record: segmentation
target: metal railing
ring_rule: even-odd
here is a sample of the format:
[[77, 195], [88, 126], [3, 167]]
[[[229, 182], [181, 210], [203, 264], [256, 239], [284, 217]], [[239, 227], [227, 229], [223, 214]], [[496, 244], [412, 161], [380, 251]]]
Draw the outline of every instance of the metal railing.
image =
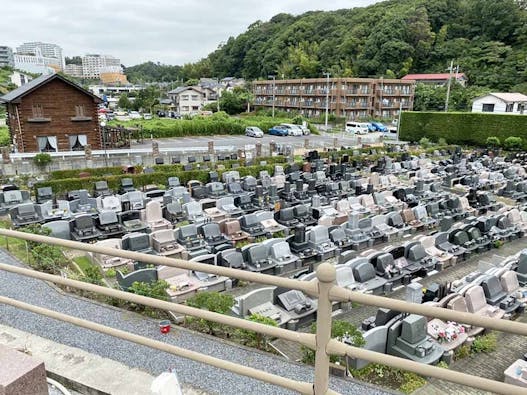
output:
[[362, 304], [387, 308], [403, 312], [450, 320], [525, 336], [527, 335], [527, 324], [511, 321], [489, 318], [468, 313], [410, 303], [385, 297], [363, 294], [337, 286], [335, 267], [327, 262], [317, 268], [317, 280], [308, 282], [217, 266], [105, 247], [10, 230], [0, 229], [0, 236], [11, 237], [39, 243], [45, 243], [72, 249], [132, 259], [149, 264], [168, 266], [220, 275], [247, 281], [278, 286], [298, 290], [318, 299], [316, 334], [303, 333], [266, 325], [255, 322], [143, 296], [15, 266], [0, 263], [0, 270], [18, 274], [147, 306], [211, 321], [299, 343], [315, 351], [314, 383], [293, 380], [213, 357], [67, 315], [5, 297], [0, 296], [0, 303], [43, 315], [169, 353], [279, 386], [305, 394], [337, 394], [329, 386], [330, 355], [346, 356], [395, 367], [425, 376], [446, 380], [484, 390], [507, 395], [526, 394], [527, 389], [497, 381], [420, 363], [348, 345], [331, 338], [332, 301], [352, 301]]

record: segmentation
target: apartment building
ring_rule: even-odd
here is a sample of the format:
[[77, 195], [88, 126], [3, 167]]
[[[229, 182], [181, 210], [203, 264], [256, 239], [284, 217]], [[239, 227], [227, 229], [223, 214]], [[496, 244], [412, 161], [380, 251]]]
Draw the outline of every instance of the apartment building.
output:
[[0, 67], [14, 67], [14, 61], [13, 52], [11, 48], [7, 46], [0, 46]]
[[51, 74], [55, 72], [61, 71], [60, 60], [56, 58], [43, 57], [38, 49], [35, 55], [31, 54], [24, 54], [14, 53], [14, 67], [22, 71], [35, 74]]
[[120, 59], [114, 57], [110, 55], [89, 54], [82, 57], [83, 78], [88, 78], [99, 79], [102, 73], [122, 73], [122, 71]]
[[16, 48], [16, 53], [22, 55], [32, 55], [44, 58], [51, 59], [55, 59], [52, 61], [47, 61], [52, 64], [46, 64], [46, 66], [57, 66], [59, 70], [63, 70], [65, 65], [64, 62], [64, 58], [62, 52], [62, 48], [58, 45], [50, 43], [36, 42], [26, 42]]
[[66, 64], [64, 70], [65, 74], [69, 75], [73, 77], [82, 78], [83, 76], [83, 69], [82, 65], [74, 64]]
[[[255, 107], [260, 108], [272, 108], [273, 102], [276, 110], [289, 112], [294, 111], [308, 117], [316, 117], [325, 114], [327, 91], [329, 96], [328, 107], [329, 113], [349, 119], [383, 118], [388, 119], [397, 117], [401, 108], [405, 110], [412, 110], [413, 102], [415, 81], [404, 81], [396, 79], [340, 78], [318, 78], [313, 79], [276, 80], [258, 81], [253, 82], [255, 100]], [[273, 98], [273, 86], [274, 88], [274, 101]]]

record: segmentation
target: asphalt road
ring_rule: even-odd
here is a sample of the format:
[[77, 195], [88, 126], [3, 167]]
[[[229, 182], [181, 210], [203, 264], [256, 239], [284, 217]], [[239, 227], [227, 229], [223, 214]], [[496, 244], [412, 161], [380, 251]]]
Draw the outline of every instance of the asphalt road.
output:
[[[266, 135], [262, 138], [255, 138], [244, 136], [229, 136], [225, 135], [217, 136], [205, 136], [201, 137], [197, 136], [172, 138], [153, 139], [159, 143], [159, 149], [169, 149], [208, 148], [208, 141], [214, 141], [215, 147], [245, 148], [246, 145], [254, 145], [259, 142], [265, 147], [268, 147], [270, 142], [274, 141], [278, 144], [291, 145], [295, 148], [304, 148], [305, 140], [309, 139], [309, 147], [318, 149], [334, 147], [334, 139], [337, 138], [338, 142], [338, 146], [350, 146], [357, 143], [357, 136], [341, 133], [330, 134], [328, 133], [321, 133], [320, 135], [298, 136], [274, 136]], [[361, 136], [363, 142], [372, 142], [378, 140], [380, 133], [369, 133], [371, 134]], [[132, 148], [151, 148], [152, 144], [151, 139], [145, 139], [142, 144], [132, 142]]]

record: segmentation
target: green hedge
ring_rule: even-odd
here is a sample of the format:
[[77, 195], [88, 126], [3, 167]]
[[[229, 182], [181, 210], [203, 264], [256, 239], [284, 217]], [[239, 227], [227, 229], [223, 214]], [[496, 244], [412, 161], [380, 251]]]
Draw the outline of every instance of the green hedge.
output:
[[[49, 179], [52, 180], [57, 180], [78, 178], [81, 173], [86, 173], [93, 177], [124, 176], [130, 176], [130, 174], [123, 174], [122, 166], [117, 166], [115, 167], [90, 168], [67, 170], [60, 170], [51, 172]], [[184, 166], [181, 164], [165, 164], [152, 166], [155, 172], [166, 173], [183, 172]], [[267, 162], [268, 165], [286, 163], [286, 157], [281, 155], [273, 157], [265, 157], [255, 158], [254, 161], [255, 165], [263, 161]], [[245, 166], [245, 159], [239, 159], [237, 160], [228, 160], [215, 162], [215, 164], [222, 164], [226, 169], [232, 169], [233, 164], [238, 164], [242, 167]], [[137, 172], [142, 172], [143, 168], [142, 166], [135, 166]], [[198, 163], [194, 163], [193, 166], [194, 170], [199, 170], [197, 167]], [[200, 162], [199, 165], [203, 166], [204, 162]]]
[[[93, 177], [97, 176], [118, 175], [123, 174], [123, 166], [116, 166], [114, 167], [90, 168], [79, 169], [65, 170], [52, 171], [50, 175], [50, 179], [55, 180], [70, 178], [77, 178], [80, 173], [88, 173]], [[142, 166], [135, 166], [138, 172], [142, 172]]]
[[403, 112], [401, 117], [400, 134], [400, 139], [414, 142], [418, 142], [422, 137], [426, 137], [433, 141], [437, 142], [440, 138], [444, 138], [448, 144], [455, 144], [485, 146], [487, 138], [493, 136], [499, 137], [502, 142], [508, 137], [514, 136], [521, 137], [525, 148], [527, 141], [527, 116], [521, 115], [514, 115], [479, 113], [454, 113], [424, 112]]
[[[118, 190], [120, 186], [120, 180], [123, 178], [132, 178], [137, 189], [149, 184], [166, 185], [168, 177], [177, 176], [182, 184], [186, 184], [189, 180], [198, 180], [204, 183], [208, 182], [209, 178], [209, 170], [193, 170], [191, 171], [167, 172], [156, 172], [149, 174], [123, 174], [107, 176], [96, 176], [84, 178], [73, 177], [73, 178], [56, 179], [35, 183], [35, 189], [42, 187], [51, 187], [54, 193], [59, 194], [66, 194], [69, 190], [86, 189], [90, 191], [94, 189], [94, 182], [103, 180], [107, 181], [109, 188], [114, 190]], [[274, 164], [269, 164], [264, 166], [253, 166], [241, 167], [237, 169], [241, 176], [251, 175], [257, 177], [260, 171], [266, 170], [269, 174], [273, 174], [274, 168]], [[220, 176], [225, 171], [230, 170], [218, 171]]]

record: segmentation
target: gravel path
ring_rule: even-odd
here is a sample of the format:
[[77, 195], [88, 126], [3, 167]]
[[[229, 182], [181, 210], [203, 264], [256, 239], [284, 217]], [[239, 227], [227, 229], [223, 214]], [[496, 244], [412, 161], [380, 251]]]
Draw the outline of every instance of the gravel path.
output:
[[[211, 393], [226, 395], [252, 394], [271, 395], [292, 393], [281, 388], [215, 368], [115, 338], [0, 304], [0, 323], [100, 355], [149, 372], [156, 375], [171, 368], [176, 368], [180, 381]], [[278, 357], [250, 350], [187, 331], [177, 329], [167, 336], [160, 334], [157, 323], [136, 314], [105, 306], [69, 295], [63, 295], [43, 281], [0, 271], [0, 295], [12, 298], [103, 324], [207, 354], [219, 358], [258, 368], [269, 372], [298, 380], [313, 382], [313, 370], [307, 366], [287, 361]], [[371, 387], [332, 377], [330, 387], [343, 394], [377, 394], [381, 395], [389, 393]], [[21, 265], [18, 261], [0, 249], [0, 262], [8, 264]]]

